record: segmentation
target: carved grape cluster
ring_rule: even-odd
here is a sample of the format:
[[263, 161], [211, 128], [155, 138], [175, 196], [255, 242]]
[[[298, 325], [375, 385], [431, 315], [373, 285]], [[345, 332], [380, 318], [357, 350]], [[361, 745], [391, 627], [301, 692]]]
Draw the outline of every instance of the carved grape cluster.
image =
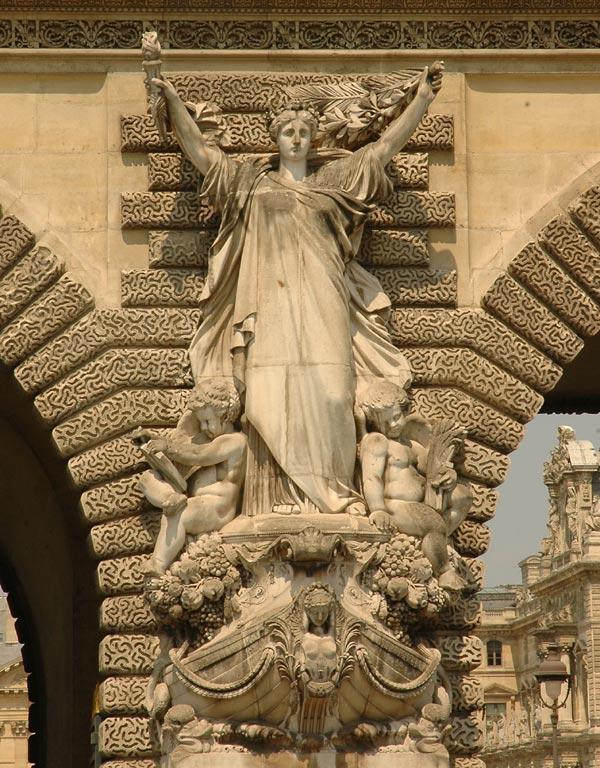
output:
[[433, 574], [431, 565], [421, 550], [421, 543], [419, 539], [396, 532], [387, 543], [383, 545], [376, 563], [364, 573], [364, 585], [370, 592], [379, 593], [384, 599], [379, 606], [379, 616], [398, 639], [406, 642], [410, 641], [410, 629], [417, 625], [422, 626], [428, 619], [436, 616], [447, 604], [447, 594], [439, 585]]
[[231, 599], [242, 586], [241, 567], [236, 564], [234, 556], [228, 557], [218, 533], [203, 534], [190, 542], [180, 557], [163, 576], [146, 580], [144, 588], [145, 595], [156, 618], [161, 625], [173, 631], [186, 625], [190, 634], [189, 641], [195, 646], [199, 646], [212, 639], [231, 614]]

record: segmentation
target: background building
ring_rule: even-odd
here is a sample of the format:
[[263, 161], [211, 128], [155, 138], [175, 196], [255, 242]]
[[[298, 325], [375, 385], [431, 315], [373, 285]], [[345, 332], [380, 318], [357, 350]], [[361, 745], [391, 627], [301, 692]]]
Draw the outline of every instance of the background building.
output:
[[27, 764], [28, 711], [29, 707], [26, 676], [21, 655], [21, 646], [18, 641], [14, 620], [10, 613], [5, 596], [0, 593], [0, 768], [26, 768]]
[[559, 710], [559, 747], [561, 766], [592, 768], [600, 765], [600, 735], [594, 727], [600, 704], [600, 505], [597, 494], [600, 487], [599, 455], [590, 442], [576, 439], [572, 428], [560, 427], [558, 441], [544, 470], [544, 479], [549, 492], [548, 536], [542, 540], [541, 553], [521, 561], [522, 584], [485, 589], [482, 593], [482, 624], [478, 633], [484, 644], [484, 662], [479, 672], [484, 688], [486, 728], [485, 760], [488, 767], [530, 768], [549, 764], [551, 745], [550, 710], [542, 704], [534, 675], [547, 650], [557, 648], [571, 676], [571, 688], [564, 707]]

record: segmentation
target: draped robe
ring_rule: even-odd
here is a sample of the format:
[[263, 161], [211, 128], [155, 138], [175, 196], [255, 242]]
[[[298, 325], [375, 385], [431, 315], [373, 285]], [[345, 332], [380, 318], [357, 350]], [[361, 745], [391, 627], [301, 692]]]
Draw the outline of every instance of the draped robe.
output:
[[[356, 452], [356, 436], [353, 409], [357, 388], [367, 385], [370, 377], [383, 377], [406, 387], [411, 382], [407, 360], [391, 343], [383, 318], [390, 305], [377, 280], [354, 260], [365, 222], [374, 201], [387, 197], [392, 186], [371, 146], [322, 165], [301, 182], [284, 179], [265, 159], [240, 163], [220, 153], [206, 175], [201, 192], [211, 205], [222, 212], [222, 224], [211, 253], [208, 278], [202, 299], [203, 320], [189, 350], [195, 381], [203, 377], [232, 376], [232, 351], [245, 349], [245, 416], [251, 428], [257, 431], [279, 468], [322, 513], [342, 512], [351, 500]], [[253, 513], [271, 512], [270, 507]]]

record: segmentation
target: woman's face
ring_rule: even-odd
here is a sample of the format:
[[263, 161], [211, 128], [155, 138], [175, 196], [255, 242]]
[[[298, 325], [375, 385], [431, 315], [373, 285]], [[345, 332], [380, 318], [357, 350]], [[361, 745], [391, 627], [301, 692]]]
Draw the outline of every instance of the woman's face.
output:
[[295, 118], [282, 126], [278, 133], [277, 142], [281, 157], [287, 160], [302, 160], [306, 159], [310, 147], [311, 139], [311, 132], [310, 125], [299, 118]]

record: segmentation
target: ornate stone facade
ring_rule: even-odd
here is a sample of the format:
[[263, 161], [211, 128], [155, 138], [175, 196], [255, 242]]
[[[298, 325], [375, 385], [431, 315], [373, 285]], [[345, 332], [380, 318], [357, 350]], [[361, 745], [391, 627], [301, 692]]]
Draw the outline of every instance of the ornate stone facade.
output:
[[600, 575], [600, 553], [596, 515], [600, 477], [598, 452], [588, 440], [578, 440], [570, 427], [560, 427], [558, 442], [545, 466], [544, 479], [549, 491], [548, 536], [541, 541], [541, 554], [530, 556], [520, 563], [523, 579], [521, 585], [494, 588], [482, 591], [482, 625], [476, 632], [484, 647], [483, 662], [477, 676], [483, 686], [486, 714], [486, 744], [482, 755], [489, 767], [509, 765], [516, 766], [544, 766], [551, 757], [549, 710], [541, 704], [539, 690], [533, 676], [549, 647], [558, 649], [571, 677], [570, 692], [564, 708], [559, 710], [559, 748], [561, 765], [596, 766], [598, 743], [594, 731], [597, 714], [597, 684], [593, 660], [597, 645], [598, 619], [595, 603]]

